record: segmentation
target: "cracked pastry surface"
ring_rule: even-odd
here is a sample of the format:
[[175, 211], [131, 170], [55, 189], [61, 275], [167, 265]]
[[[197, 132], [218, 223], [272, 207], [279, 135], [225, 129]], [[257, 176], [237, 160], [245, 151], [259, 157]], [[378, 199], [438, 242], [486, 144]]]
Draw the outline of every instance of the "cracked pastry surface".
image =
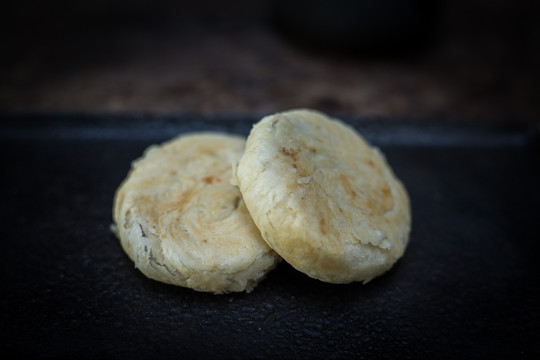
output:
[[235, 170], [235, 180], [239, 187], [247, 207], [263, 237], [272, 248], [294, 267], [311, 277], [331, 283], [366, 282], [388, 270], [403, 254], [408, 242], [411, 219], [408, 195], [402, 183], [397, 179], [380, 151], [366, 143], [356, 131], [339, 120], [331, 119], [318, 112], [307, 110], [294, 110], [265, 117], [254, 126], [247, 140], [245, 152]]
[[232, 164], [238, 161], [244, 150], [245, 141], [241, 137], [215, 133], [195, 133], [178, 137], [162, 144], [149, 147], [142, 157], [133, 162], [128, 175], [115, 194], [113, 213], [115, 231], [123, 248], [138, 269], [148, 277], [166, 283], [192, 288], [196, 290], [218, 293], [251, 291], [257, 284], [278, 262], [279, 257], [262, 239], [247, 210], [238, 188], [231, 184]]

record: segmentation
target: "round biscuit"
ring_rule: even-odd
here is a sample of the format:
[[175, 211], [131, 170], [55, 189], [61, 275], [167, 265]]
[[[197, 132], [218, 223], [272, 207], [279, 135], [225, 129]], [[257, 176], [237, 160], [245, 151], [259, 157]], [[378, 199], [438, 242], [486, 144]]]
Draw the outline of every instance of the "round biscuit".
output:
[[133, 162], [131, 170], [115, 194], [113, 213], [115, 231], [124, 250], [142, 273], [152, 279], [197, 290], [218, 293], [251, 291], [257, 284], [278, 262], [279, 257], [262, 239], [246, 208], [238, 188], [231, 184], [232, 164], [239, 160], [244, 150], [245, 140], [236, 136], [214, 133], [195, 133], [180, 136], [161, 145], [149, 147], [141, 158]]
[[404, 253], [409, 237], [411, 218], [408, 195], [402, 183], [396, 178], [381, 152], [367, 143], [354, 129], [336, 119], [331, 119], [319, 112], [307, 110], [294, 110], [265, 117], [254, 126], [247, 140], [245, 152], [234, 171], [235, 178], [250, 214], [266, 242], [292, 266], [311, 277], [333, 283], [366, 282], [388, 270]]

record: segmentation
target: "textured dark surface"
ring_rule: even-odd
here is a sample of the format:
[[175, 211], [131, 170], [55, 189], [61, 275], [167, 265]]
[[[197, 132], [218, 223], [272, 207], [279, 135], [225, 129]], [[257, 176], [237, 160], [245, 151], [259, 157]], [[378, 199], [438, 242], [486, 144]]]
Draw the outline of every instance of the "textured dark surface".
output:
[[384, 150], [397, 175], [404, 181], [412, 199], [413, 227], [409, 249], [393, 270], [367, 284], [331, 285], [310, 279], [282, 262], [251, 294], [212, 295], [162, 284], [145, 278], [133, 266], [109, 230], [113, 192], [125, 176], [131, 161], [140, 155], [146, 146], [184, 131], [208, 129], [247, 134], [254, 119], [220, 119], [189, 117], [152, 118], [138, 117], [3, 117], [0, 133], [4, 173], [1, 190], [2, 242], [0, 320], [0, 354], [12, 357], [97, 358], [357, 358], [376, 359], [409, 358], [449, 359], [464, 358], [536, 358], [540, 357], [539, 224], [540, 182], [538, 153], [530, 136], [518, 129], [433, 127], [429, 128], [358, 121], [352, 122]]
[[532, 0], [381, 0], [377, 1], [285, 0], [210, 0], [190, 1], [168, 0], [106, 0], [78, 1], [8, 0], [2, 9], [3, 20], [0, 24], [0, 42], [4, 56], [0, 57], [0, 111], [15, 111], [188, 112], [199, 114], [265, 114], [297, 107], [315, 108], [343, 116], [421, 117], [427, 119], [462, 121], [512, 121], [533, 122], [540, 118], [540, 20], [540, 2]]

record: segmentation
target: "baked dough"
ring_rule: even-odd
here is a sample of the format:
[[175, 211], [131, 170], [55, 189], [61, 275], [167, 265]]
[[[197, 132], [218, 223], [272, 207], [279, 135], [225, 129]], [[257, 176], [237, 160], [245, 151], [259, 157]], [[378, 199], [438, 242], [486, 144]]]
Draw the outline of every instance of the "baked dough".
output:
[[251, 216], [268, 244], [289, 263], [298, 270], [314, 278], [333, 283], [346, 283], [354, 281], [367, 281], [385, 272], [403, 255], [408, 241], [411, 219], [408, 196], [404, 187], [395, 176], [379, 150], [370, 146], [350, 127], [338, 120], [334, 120], [318, 112], [306, 110], [294, 110], [265, 117], [254, 126], [248, 138], [245, 151], [235, 170], [235, 178]]
[[137, 268], [148, 277], [163, 282], [216, 293], [251, 291], [270, 269], [275, 267], [279, 257], [262, 239], [247, 210], [237, 187], [231, 185], [232, 165], [240, 159], [246, 142], [242, 137], [213, 133], [197, 133], [178, 137], [159, 146], [152, 146], [146, 150], [143, 157], [133, 162], [131, 171], [115, 195], [113, 214], [116, 231], [122, 246]]

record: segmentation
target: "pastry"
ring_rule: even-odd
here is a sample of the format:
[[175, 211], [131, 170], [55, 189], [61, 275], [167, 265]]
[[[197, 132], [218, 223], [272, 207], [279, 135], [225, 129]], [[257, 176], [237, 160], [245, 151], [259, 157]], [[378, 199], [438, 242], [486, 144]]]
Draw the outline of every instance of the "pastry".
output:
[[409, 199], [403, 184], [397, 179], [380, 150], [369, 145], [353, 128], [338, 120], [330, 118], [319, 112], [307, 110], [294, 110], [265, 117], [254, 126], [247, 140], [245, 151], [234, 171], [235, 181], [239, 187], [248, 210], [266, 242], [293, 267], [313, 278], [332, 283], [366, 282], [388, 270], [403, 255], [408, 242], [411, 220]]
[[148, 277], [166, 283], [188, 287], [196, 290], [217, 293], [251, 291], [279, 261], [279, 257], [261, 237], [247, 210], [238, 188], [231, 184], [232, 164], [239, 160], [244, 150], [245, 140], [236, 136], [214, 133], [196, 133], [178, 137], [161, 145], [148, 148], [140, 159], [133, 162], [131, 170], [115, 194], [113, 214], [116, 233], [124, 250], [138, 269]]

